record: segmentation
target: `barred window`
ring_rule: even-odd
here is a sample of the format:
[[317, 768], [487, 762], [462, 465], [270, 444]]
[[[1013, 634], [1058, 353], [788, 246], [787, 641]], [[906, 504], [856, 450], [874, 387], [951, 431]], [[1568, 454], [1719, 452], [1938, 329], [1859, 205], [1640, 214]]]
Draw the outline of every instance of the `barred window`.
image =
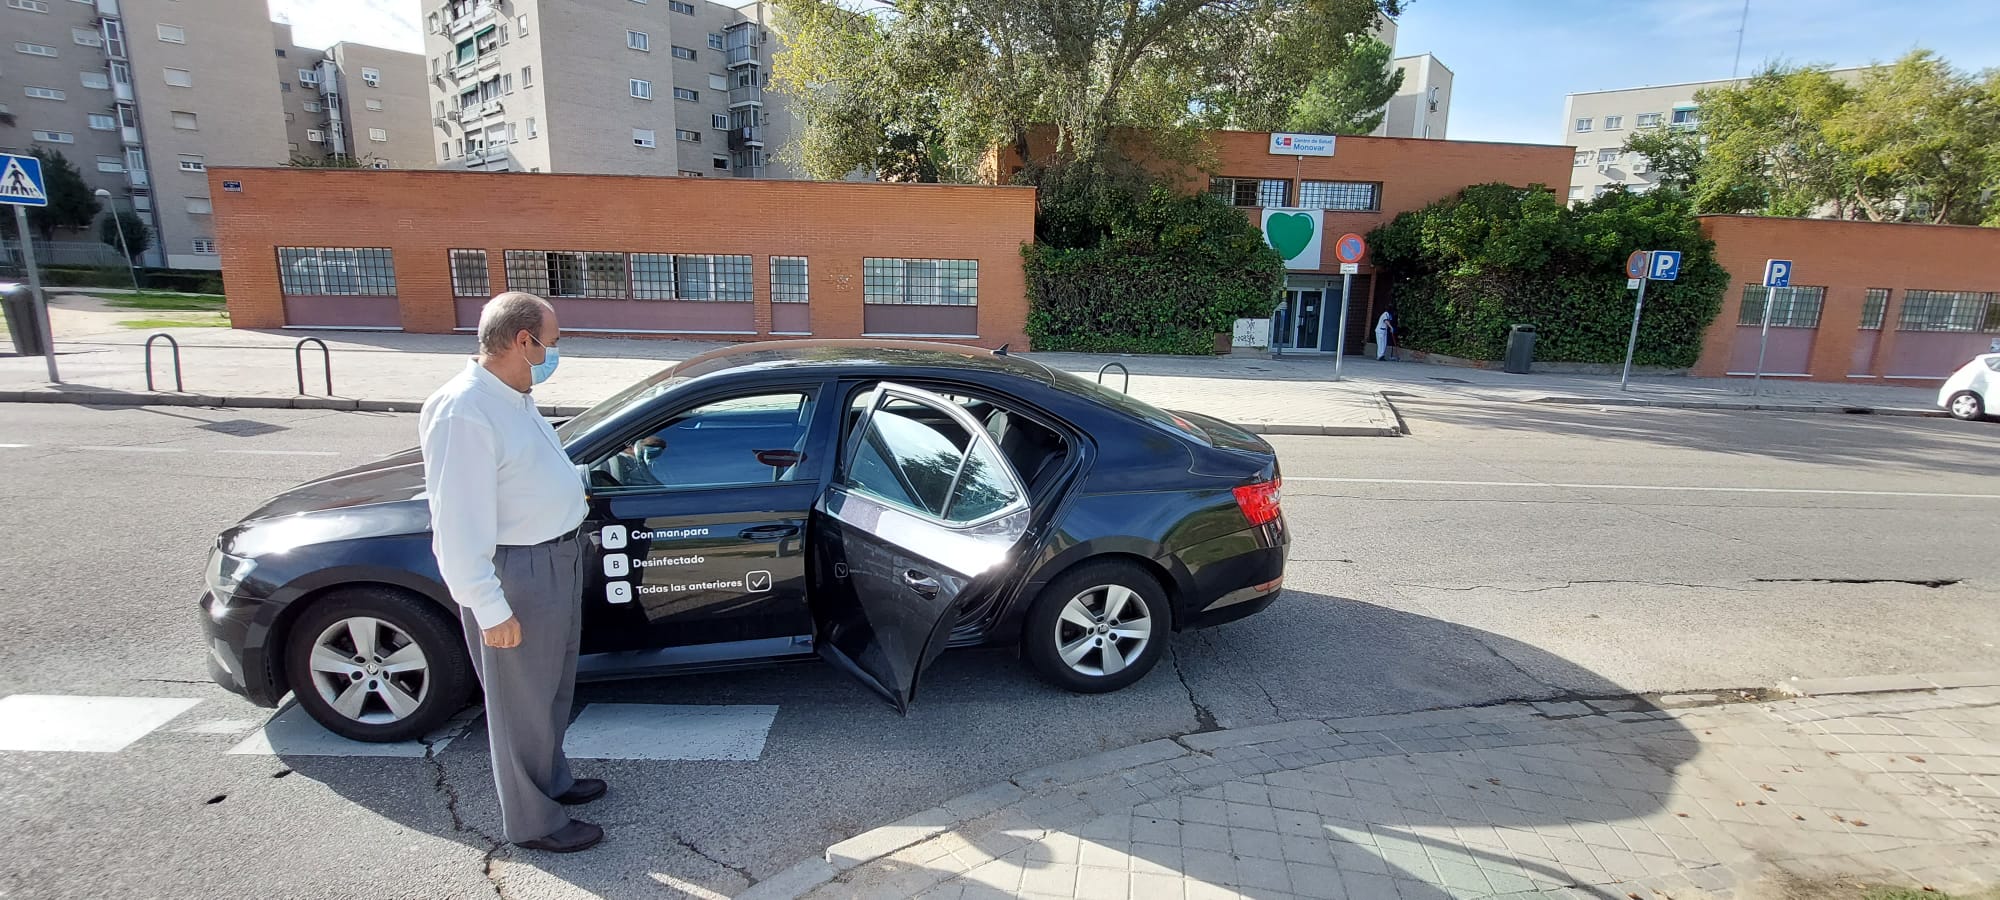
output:
[[787, 257], [775, 256], [770, 258], [770, 288], [772, 301], [780, 303], [808, 303], [809, 284], [808, 279], [808, 261], [806, 257]]
[[623, 299], [628, 296], [625, 254], [600, 252], [528, 251], [508, 250], [504, 256], [509, 289], [531, 292], [546, 298], [576, 298]]
[[392, 251], [388, 248], [336, 248], [278, 247], [277, 251], [282, 294], [296, 296], [396, 296], [396, 282]]
[[2000, 332], [2000, 294], [1984, 292], [1920, 290], [1905, 290], [1899, 323], [1899, 331]]
[[1220, 177], [1211, 179], [1210, 192], [1232, 206], [1285, 208], [1290, 186], [1290, 180]]
[[675, 255], [673, 259], [675, 297], [680, 300], [749, 301], [753, 299], [751, 268], [751, 257], [747, 255]]
[[1301, 181], [1300, 192], [1300, 207], [1332, 210], [1375, 211], [1380, 209], [1380, 184], [1369, 182], [1308, 181]]
[[1767, 292], [1770, 300], [1771, 315], [1769, 325], [1776, 327], [1818, 327], [1825, 288], [1814, 286], [1798, 286], [1770, 289], [1760, 285], [1745, 285], [1739, 320], [1739, 325], [1762, 325]]
[[673, 257], [669, 254], [636, 253], [630, 256], [632, 294], [635, 299], [650, 300], [672, 299], [674, 295]]
[[453, 294], [457, 297], [487, 297], [491, 294], [486, 250], [473, 249], [451, 249], [449, 254]]
[[927, 305], [977, 306], [978, 260], [948, 260], [864, 258], [864, 299], [865, 303]]
[[1866, 291], [1861, 318], [1860, 328], [1866, 330], [1880, 330], [1884, 324], [1886, 308], [1890, 293], [1890, 289], [1871, 288]]

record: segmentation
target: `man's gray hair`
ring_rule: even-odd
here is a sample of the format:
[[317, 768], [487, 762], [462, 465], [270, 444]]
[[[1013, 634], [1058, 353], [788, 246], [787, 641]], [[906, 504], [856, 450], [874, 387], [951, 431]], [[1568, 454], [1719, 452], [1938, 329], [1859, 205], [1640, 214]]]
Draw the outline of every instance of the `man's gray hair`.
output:
[[481, 352], [489, 354], [503, 352], [514, 343], [517, 335], [524, 330], [538, 336], [544, 322], [546, 314], [553, 311], [551, 305], [541, 297], [526, 292], [510, 291], [495, 296], [484, 305], [480, 317], [478, 333]]

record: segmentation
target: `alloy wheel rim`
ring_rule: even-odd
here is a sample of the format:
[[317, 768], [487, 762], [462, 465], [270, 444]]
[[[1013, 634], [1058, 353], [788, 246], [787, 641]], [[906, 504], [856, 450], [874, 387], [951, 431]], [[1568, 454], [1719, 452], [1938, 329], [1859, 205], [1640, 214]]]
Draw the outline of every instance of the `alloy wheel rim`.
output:
[[1970, 395], [1960, 395], [1953, 400], [1952, 412], [1962, 418], [1968, 418], [1975, 414], [1977, 404], [1975, 398]]
[[345, 718], [362, 724], [381, 725], [401, 721], [414, 713], [427, 697], [430, 681], [427, 658], [413, 637], [396, 625], [380, 618], [358, 616], [338, 620], [323, 630], [314, 642], [309, 663], [313, 685], [328, 706]]
[[1107, 584], [1089, 588], [1075, 595], [1063, 608], [1056, 621], [1054, 636], [1059, 657], [1074, 671], [1090, 677], [1106, 677], [1122, 671], [1141, 655], [1151, 641], [1153, 625], [1148, 604], [1138, 593], [1121, 585]]

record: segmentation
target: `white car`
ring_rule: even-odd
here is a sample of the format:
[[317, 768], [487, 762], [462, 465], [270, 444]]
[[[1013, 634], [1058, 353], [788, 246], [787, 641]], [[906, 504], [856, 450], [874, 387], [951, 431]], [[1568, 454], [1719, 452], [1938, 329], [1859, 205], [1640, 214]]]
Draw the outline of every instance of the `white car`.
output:
[[1976, 357], [1947, 378], [1939, 392], [1937, 404], [1955, 418], [1963, 420], [1976, 420], [1985, 417], [1996, 394], [2000, 392], [2000, 353], [1988, 353]]

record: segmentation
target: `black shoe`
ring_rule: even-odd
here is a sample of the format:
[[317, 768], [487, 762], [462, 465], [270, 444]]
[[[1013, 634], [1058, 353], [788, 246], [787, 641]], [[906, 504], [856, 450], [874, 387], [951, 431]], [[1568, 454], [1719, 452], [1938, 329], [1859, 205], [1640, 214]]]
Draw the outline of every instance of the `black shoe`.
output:
[[602, 840], [604, 833], [600, 826], [571, 818], [567, 824], [548, 835], [527, 841], [515, 842], [517, 846], [527, 849], [561, 853], [577, 852], [593, 846]]
[[580, 805], [589, 803], [603, 796], [607, 791], [607, 783], [599, 779], [584, 778], [574, 780], [570, 789], [554, 799], [560, 804], [569, 805]]

